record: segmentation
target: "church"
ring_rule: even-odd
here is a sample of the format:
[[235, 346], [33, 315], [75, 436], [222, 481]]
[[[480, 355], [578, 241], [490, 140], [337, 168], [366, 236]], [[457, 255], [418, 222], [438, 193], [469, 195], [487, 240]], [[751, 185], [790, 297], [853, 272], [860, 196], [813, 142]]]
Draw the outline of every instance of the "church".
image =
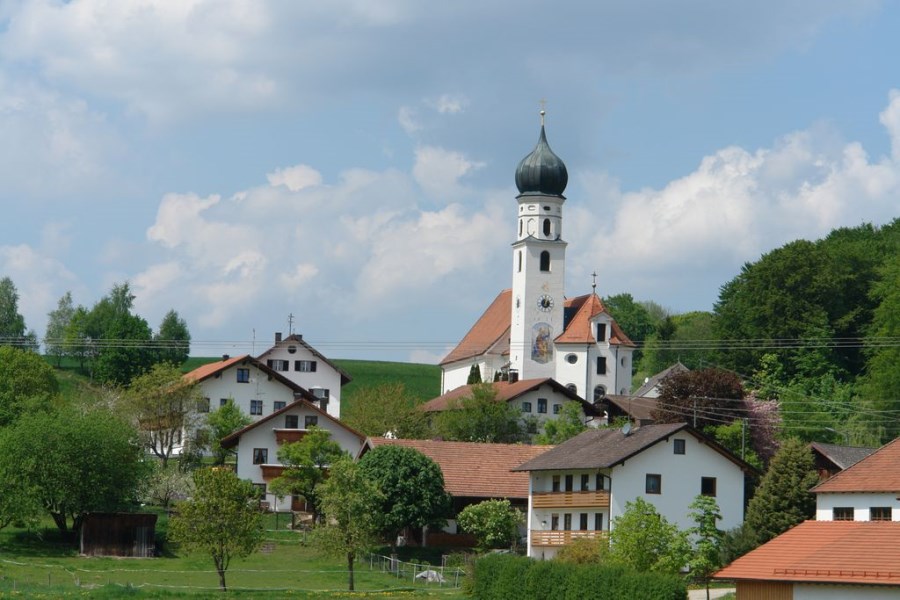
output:
[[567, 244], [563, 238], [563, 208], [568, 175], [565, 164], [550, 148], [546, 135], [542, 109], [540, 136], [535, 149], [522, 159], [516, 170], [515, 180], [519, 193], [516, 197], [515, 240], [512, 244], [512, 288], [502, 290], [455, 348], [442, 361], [442, 393], [466, 384], [474, 364], [485, 382], [498, 378], [511, 381], [551, 378], [590, 403], [611, 393], [624, 395], [630, 392], [634, 345], [606, 310], [595, 289], [584, 295], [569, 297], [565, 295], [565, 256]]

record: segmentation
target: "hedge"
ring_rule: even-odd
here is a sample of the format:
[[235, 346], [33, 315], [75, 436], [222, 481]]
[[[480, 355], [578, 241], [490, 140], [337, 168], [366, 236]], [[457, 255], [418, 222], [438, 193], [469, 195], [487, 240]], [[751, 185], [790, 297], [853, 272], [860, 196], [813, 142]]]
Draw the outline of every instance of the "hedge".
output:
[[536, 561], [524, 557], [502, 554], [490, 554], [475, 562], [472, 592], [475, 600], [506, 600], [510, 598], [529, 600], [685, 600], [688, 596], [685, 582], [676, 576], [633, 571], [625, 567], [614, 565], [576, 565], [559, 561]]

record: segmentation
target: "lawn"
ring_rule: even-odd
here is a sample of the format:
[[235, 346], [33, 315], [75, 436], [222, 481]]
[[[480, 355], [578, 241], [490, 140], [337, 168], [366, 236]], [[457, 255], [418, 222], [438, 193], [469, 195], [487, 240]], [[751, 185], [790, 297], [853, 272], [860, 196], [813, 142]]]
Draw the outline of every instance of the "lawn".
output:
[[[32, 533], [10, 527], [0, 532], [0, 598], [117, 598], [126, 596], [137, 598], [220, 598], [217, 575], [209, 558], [201, 555], [183, 556], [176, 550], [163, 545], [163, 557], [152, 559], [91, 558], [79, 556], [71, 546], [63, 543], [54, 528]], [[377, 561], [368, 559], [358, 562], [355, 570], [356, 594], [347, 593], [347, 573], [345, 560], [323, 557], [295, 531], [268, 529], [266, 548], [246, 558], [233, 561], [226, 574], [229, 595], [245, 598], [355, 598], [378, 597], [429, 598], [459, 600], [467, 596], [450, 585], [427, 584], [412, 581], [412, 572], [400, 579], [380, 569]], [[165, 518], [162, 514], [159, 528], [165, 531]], [[279, 522], [283, 526], [289, 520], [282, 515]], [[275, 527], [273, 519], [266, 526]]]

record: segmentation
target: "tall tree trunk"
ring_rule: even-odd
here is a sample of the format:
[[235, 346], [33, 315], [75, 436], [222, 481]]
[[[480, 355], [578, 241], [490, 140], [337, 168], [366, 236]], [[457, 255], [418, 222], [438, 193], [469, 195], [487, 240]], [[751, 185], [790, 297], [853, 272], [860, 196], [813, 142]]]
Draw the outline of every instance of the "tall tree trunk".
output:
[[349, 591], [354, 591], [354, 553], [348, 551], [347, 555], [348, 567], [348, 586]]
[[220, 588], [222, 592], [227, 592], [227, 589], [225, 577], [225, 570], [217, 566], [217, 570], [219, 578], [219, 582]]

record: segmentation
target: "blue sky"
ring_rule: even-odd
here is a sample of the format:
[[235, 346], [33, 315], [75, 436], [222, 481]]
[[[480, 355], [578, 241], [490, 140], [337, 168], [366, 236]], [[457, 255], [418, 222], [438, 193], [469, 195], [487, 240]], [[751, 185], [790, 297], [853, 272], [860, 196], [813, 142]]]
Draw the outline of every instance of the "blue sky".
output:
[[294, 314], [294, 328], [328, 356], [435, 362], [459, 340], [500, 289], [509, 286], [515, 213], [514, 168], [537, 142], [539, 99], [546, 99], [549, 143], [570, 168], [563, 237], [568, 241], [567, 289], [570, 296], [587, 292], [595, 269], [601, 295], [627, 292], [679, 312], [711, 309], [720, 288], [747, 262], [795, 238], [817, 239], [835, 227], [888, 222], [900, 213], [900, 7], [895, 3], [820, 0], [741, 3], [711, 1], [557, 2], [483, 0], [478, 2], [190, 0], [0, 0], [0, 274], [15, 281], [27, 325], [43, 335], [47, 314], [66, 291], [89, 308], [117, 282], [130, 281], [138, 312], [155, 328], [170, 307], [188, 320], [197, 356], [263, 350]]

